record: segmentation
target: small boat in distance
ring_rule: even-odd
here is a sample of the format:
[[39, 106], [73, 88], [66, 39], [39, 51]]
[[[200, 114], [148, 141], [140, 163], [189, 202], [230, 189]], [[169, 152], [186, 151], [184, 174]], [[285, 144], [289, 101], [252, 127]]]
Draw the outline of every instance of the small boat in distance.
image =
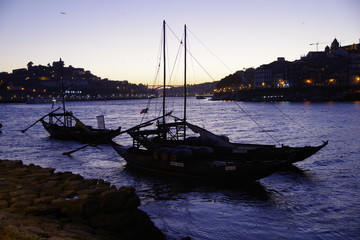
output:
[[[133, 140], [133, 145], [129, 147], [122, 146], [112, 141], [111, 144], [115, 151], [127, 162], [127, 166], [158, 173], [220, 181], [230, 181], [234, 183], [245, 182], [251, 182], [265, 177], [295, 162], [301, 161], [311, 156], [327, 145], [328, 141], [324, 141], [321, 145], [315, 146], [295, 147], [258, 144], [232, 143], [227, 137], [217, 135], [205, 129], [190, 123], [186, 119], [186, 98], [187, 94], [184, 94], [184, 114], [183, 118], [174, 117], [171, 112], [166, 113], [165, 106], [166, 75], [165, 48], [164, 46], [164, 77], [163, 112], [161, 116], [140, 124], [126, 131], [130, 135]], [[186, 24], [185, 26], [184, 42], [185, 54], [185, 68], [186, 70]], [[186, 92], [186, 72], [185, 70], [184, 82], [184, 88]], [[163, 25], [163, 34], [165, 35], [166, 24], [164, 20]], [[154, 129], [148, 127], [155, 124]], [[162, 44], [165, 46], [165, 36]]]

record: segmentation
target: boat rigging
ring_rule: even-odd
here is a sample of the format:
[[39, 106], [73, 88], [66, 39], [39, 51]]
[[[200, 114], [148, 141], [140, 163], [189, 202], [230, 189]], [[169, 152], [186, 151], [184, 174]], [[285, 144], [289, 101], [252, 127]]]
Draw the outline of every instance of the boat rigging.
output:
[[[112, 145], [115, 151], [128, 162], [126, 166], [160, 173], [197, 178], [203, 178], [224, 181], [222, 180], [239, 181], [252, 181], [260, 179], [269, 175], [288, 165], [306, 159], [327, 145], [327, 140], [317, 146], [295, 147], [284, 146], [278, 147], [274, 145], [260, 144], [250, 144], [230, 142], [227, 138], [215, 134], [205, 129], [188, 122], [186, 118], [186, 91], [184, 94], [184, 113], [182, 119], [166, 112], [166, 54], [163, 52], [164, 68], [164, 78], [162, 116], [148, 121], [146, 125], [141, 124], [131, 128], [127, 132], [133, 140], [133, 144], [129, 147], [124, 147], [112, 141]], [[187, 53], [186, 24], [184, 28], [185, 36], [184, 40], [185, 56]], [[184, 57], [184, 85], [186, 85], [186, 57]], [[166, 24], [163, 20], [163, 43], [165, 47], [165, 36]], [[148, 126], [156, 124], [154, 129], [149, 129]], [[187, 134], [190, 130], [193, 134]], [[166, 48], [162, 47], [165, 53]], [[161, 118], [161, 122], [157, 121]]]

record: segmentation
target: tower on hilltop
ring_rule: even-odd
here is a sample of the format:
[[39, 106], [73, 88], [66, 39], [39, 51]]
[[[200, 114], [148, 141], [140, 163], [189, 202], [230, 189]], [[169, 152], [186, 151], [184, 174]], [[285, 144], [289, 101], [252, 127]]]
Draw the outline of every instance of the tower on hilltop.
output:
[[337, 39], [335, 38], [332, 43], [331, 46], [331, 50], [335, 50], [340, 47], [340, 45]]

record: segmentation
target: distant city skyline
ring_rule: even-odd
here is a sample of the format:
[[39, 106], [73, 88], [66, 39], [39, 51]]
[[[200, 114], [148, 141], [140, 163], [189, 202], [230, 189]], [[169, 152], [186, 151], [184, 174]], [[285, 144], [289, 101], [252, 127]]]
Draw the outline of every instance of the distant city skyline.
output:
[[[190, 79], [190, 85], [217, 80], [244, 68], [256, 67], [275, 61], [279, 56], [293, 62], [311, 51], [321, 51], [336, 38], [342, 46], [360, 42], [359, 14], [360, 2], [356, 0], [287, 1], [283, 0], [265, 1], [238, 1], [232, 0], [216, 1], [190, 1], [172, 2], [159, 0], [153, 1], [117, 1], [113, 0], [103, 1], [51, 1], [1, 0], [0, 5], [0, 29], [2, 36], [0, 43], [0, 72], [10, 72], [14, 69], [23, 68], [31, 61], [36, 65], [46, 65], [62, 58], [66, 66], [70, 65], [90, 70], [94, 75], [112, 80], [126, 80], [132, 83], [153, 84], [161, 35], [161, 24], [164, 19], [177, 36], [182, 36], [184, 23], [221, 62], [207, 51], [200, 50], [200, 44], [192, 40], [190, 47], [195, 56], [212, 78], [201, 72], [197, 73], [196, 79]], [[168, 54], [175, 55], [176, 51]]]

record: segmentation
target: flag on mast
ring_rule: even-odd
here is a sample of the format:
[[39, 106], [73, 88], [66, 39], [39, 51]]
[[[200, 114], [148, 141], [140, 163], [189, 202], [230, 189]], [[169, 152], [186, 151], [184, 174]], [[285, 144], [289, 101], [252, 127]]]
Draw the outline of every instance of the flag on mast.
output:
[[148, 108], [144, 108], [146, 109], [142, 109], [140, 113], [140, 114], [144, 114], [148, 112]]

